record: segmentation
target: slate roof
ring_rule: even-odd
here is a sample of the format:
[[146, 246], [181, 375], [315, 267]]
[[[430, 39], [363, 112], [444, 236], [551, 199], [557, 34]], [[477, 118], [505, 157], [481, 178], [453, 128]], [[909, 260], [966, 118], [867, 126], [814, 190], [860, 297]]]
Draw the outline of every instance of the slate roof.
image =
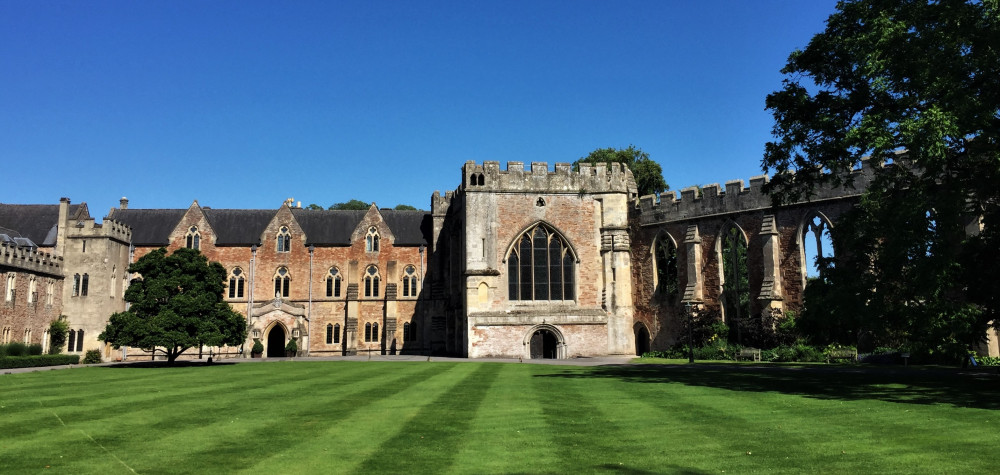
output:
[[132, 227], [132, 243], [136, 245], [145, 246], [155, 245], [164, 246], [169, 244], [169, 235], [187, 211], [186, 209], [112, 209], [107, 218]]
[[[216, 245], [247, 246], [260, 243], [260, 236], [276, 214], [278, 210], [264, 209], [224, 209], [202, 208], [203, 213], [216, 235]], [[291, 209], [293, 216], [308, 238], [307, 245], [326, 246], [348, 246], [353, 232], [368, 211], [344, 210], [323, 210]], [[132, 242], [137, 245], [167, 245], [169, 236], [188, 209], [113, 209], [107, 218], [131, 226], [133, 233]], [[430, 243], [432, 234], [432, 222], [430, 212], [415, 210], [378, 210], [395, 237], [394, 245], [415, 246]]]
[[[0, 204], [0, 226], [16, 233], [16, 235], [9, 233], [12, 237], [24, 237], [42, 246], [52, 246], [56, 245], [57, 228], [59, 213], [59, 205], [23, 204]], [[86, 205], [82, 203], [69, 206], [69, 216], [72, 217], [78, 213], [83, 206], [86, 211]]]

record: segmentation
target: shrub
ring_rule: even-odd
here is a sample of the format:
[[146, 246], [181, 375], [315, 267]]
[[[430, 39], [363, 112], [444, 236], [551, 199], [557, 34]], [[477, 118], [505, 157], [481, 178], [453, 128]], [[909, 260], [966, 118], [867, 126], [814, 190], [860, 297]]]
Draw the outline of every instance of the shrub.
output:
[[259, 338], [254, 338], [254, 343], [251, 350], [251, 353], [262, 354], [264, 350], [264, 347], [262, 343]]
[[94, 364], [101, 363], [102, 361], [101, 355], [99, 350], [88, 350], [85, 354], [83, 361], [84, 364]]
[[0, 357], [0, 369], [52, 366], [78, 364], [80, 359], [78, 355], [41, 355], [37, 356], [10, 356]]
[[50, 340], [49, 354], [57, 354], [61, 352], [63, 347], [66, 343], [69, 329], [69, 325], [65, 315], [61, 315], [60, 317], [52, 321], [49, 326]]
[[6, 348], [3, 352], [6, 356], [28, 356], [28, 348], [26, 344], [19, 342], [11, 342], [3, 346]]
[[35, 343], [28, 345], [27, 350], [29, 356], [35, 356], [42, 355], [43, 351], [42, 344]]
[[294, 354], [297, 353], [298, 349], [297, 345], [296, 338], [292, 338], [286, 346], [285, 349], [286, 353]]
[[1000, 366], [1000, 357], [986, 356], [977, 356], [976, 359], [978, 364], [982, 366]]

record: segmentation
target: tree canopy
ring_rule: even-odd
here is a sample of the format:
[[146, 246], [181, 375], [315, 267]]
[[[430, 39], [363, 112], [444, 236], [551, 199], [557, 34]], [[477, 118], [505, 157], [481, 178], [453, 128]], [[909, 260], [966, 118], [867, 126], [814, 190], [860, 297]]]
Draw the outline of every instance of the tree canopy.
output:
[[573, 163], [574, 170], [579, 170], [579, 163], [587, 163], [591, 164], [616, 162], [625, 164], [631, 170], [637, 185], [639, 195], [658, 194], [669, 189], [669, 185], [664, 180], [661, 166], [656, 162], [650, 159], [649, 154], [631, 145], [627, 149], [600, 148], [593, 151], [585, 157], [580, 158]]
[[327, 209], [334, 210], [368, 210], [372, 204], [359, 200], [355, 199], [350, 200], [346, 202], [335, 203]]
[[[853, 329], [852, 335], [871, 334], [883, 344], [904, 344], [927, 355], [954, 358], [985, 337], [987, 323], [998, 318], [1000, 287], [1000, 143], [1000, 9], [998, 0], [959, 1], [860, 0], [841, 2], [824, 30], [812, 38], [805, 50], [792, 52], [784, 69], [783, 88], [767, 96], [766, 105], [775, 118], [774, 141], [767, 143], [762, 163], [764, 170], [777, 172], [765, 188], [777, 203], [809, 198], [819, 186], [854, 186], [849, 172], [868, 160], [875, 175], [858, 205], [831, 230], [836, 248], [846, 257], [823, 263], [827, 268], [806, 290], [805, 318]], [[851, 337], [840, 330], [839, 339]]]
[[116, 349], [126, 345], [149, 349], [160, 347], [165, 348], [168, 361], [173, 361], [187, 349], [201, 345], [238, 345], [246, 340], [246, 319], [223, 301], [226, 272], [221, 264], [209, 261], [197, 250], [182, 248], [169, 255], [164, 247], [145, 255], [127, 269], [142, 276], [131, 282], [123, 299], [131, 305], [127, 311], [113, 314], [99, 339], [112, 344]]

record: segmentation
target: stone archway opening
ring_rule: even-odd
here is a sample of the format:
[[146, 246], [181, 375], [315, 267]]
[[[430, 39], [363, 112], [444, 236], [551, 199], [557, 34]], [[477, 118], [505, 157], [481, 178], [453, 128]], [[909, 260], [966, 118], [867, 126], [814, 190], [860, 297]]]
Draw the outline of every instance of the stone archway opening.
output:
[[286, 335], [283, 326], [275, 324], [270, 330], [267, 337], [267, 357], [285, 357], [285, 345]]
[[558, 347], [559, 341], [557, 337], [552, 331], [543, 328], [535, 331], [532, 336], [530, 342], [530, 357], [533, 359], [558, 359]]
[[635, 327], [635, 344], [636, 356], [641, 356], [650, 351], [650, 335], [645, 325], [640, 324]]

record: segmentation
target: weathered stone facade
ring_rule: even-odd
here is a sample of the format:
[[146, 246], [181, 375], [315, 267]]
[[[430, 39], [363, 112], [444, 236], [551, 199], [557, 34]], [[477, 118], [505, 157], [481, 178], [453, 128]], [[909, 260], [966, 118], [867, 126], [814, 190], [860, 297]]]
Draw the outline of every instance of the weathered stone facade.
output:
[[[666, 348], [684, 339], [685, 304], [726, 321], [800, 310], [808, 265], [803, 239], [809, 222], [832, 224], [858, 200], [856, 189], [821, 189], [810, 201], [775, 207], [761, 189], [768, 177], [754, 177], [747, 188], [741, 180], [695, 188], [638, 198], [631, 171], [616, 164], [571, 168], [570, 164], [510, 163], [502, 170], [498, 162], [465, 163], [457, 190], [432, 195], [430, 212], [378, 209], [374, 204], [366, 211], [305, 210], [286, 200], [277, 210], [227, 210], [202, 207], [196, 200], [186, 209], [129, 209], [125, 199], [98, 225], [90, 217], [85, 204], [73, 206], [65, 198], [56, 209], [45, 205], [0, 205], [0, 227], [13, 223], [32, 228], [45, 252], [4, 246], [0, 274], [12, 276], [14, 303], [0, 307], [0, 327], [11, 329], [9, 339], [43, 340], [49, 321], [64, 312], [76, 334], [86, 336], [73, 350], [102, 349], [105, 359], [123, 357], [96, 340], [110, 315], [125, 308], [122, 296], [129, 277], [123, 269], [156, 248], [194, 247], [230, 271], [226, 301], [248, 318], [248, 336], [242, 347], [196, 349], [188, 357], [222, 354], [247, 356], [255, 339], [265, 345], [264, 357], [284, 356], [284, 346], [295, 337], [300, 355], [389, 354], [447, 354], [471, 357], [560, 358], [633, 353]], [[53, 304], [38, 308], [20, 304], [31, 280], [53, 284]], [[873, 172], [866, 166], [853, 172], [858, 191], [865, 188]], [[745, 275], [735, 277], [727, 271], [732, 256], [745, 260]], [[997, 335], [991, 332], [983, 353], [997, 355]], [[660, 245], [673, 251], [672, 259], [659, 262], [655, 256]], [[127, 356], [150, 357], [148, 353], [129, 347]], [[84, 291], [81, 276], [90, 276]]]

